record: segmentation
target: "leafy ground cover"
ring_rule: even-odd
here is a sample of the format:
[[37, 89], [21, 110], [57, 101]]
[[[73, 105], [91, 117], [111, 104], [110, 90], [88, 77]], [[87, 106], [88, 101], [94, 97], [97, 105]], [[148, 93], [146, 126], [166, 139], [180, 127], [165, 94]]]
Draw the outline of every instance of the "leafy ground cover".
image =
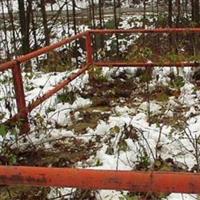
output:
[[[200, 99], [200, 92], [198, 82], [198, 72], [194, 78], [192, 76], [194, 69], [186, 68], [179, 70], [175, 67], [171, 68], [135, 69], [127, 67], [114, 69], [104, 68], [103, 70], [95, 68], [81, 76], [64, 89], [33, 111], [30, 116], [31, 130], [29, 135], [23, 136], [19, 134], [19, 130], [15, 126], [10, 129], [2, 125], [0, 126], [1, 148], [0, 164], [7, 165], [24, 165], [64, 167], [73, 167], [99, 169], [138, 170], [147, 170], [182, 171], [198, 172], [200, 165], [199, 139], [200, 113], [199, 103]], [[105, 199], [129, 200], [146, 199], [197, 199], [198, 195], [136, 193], [99, 190], [100, 191], [90, 191], [67, 188], [56, 188], [12, 187], [1, 186], [0, 199]], [[59, 81], [77, 70], [66, 67], [65, 71], [62, 64], [58, 71], [53, 67], [49, 69], [53, 63], [48, 63], [44, 70], [35, 72], [24, 73], [26, 100], [29, 101], [48, 90]], [[125, 39], [119, 38], [119, 51], [123, 53], [122, 57], [139, 61], [153, 61], [157, 49], [151, 47], [158, 38], [153, 35], [151, 42], [146, 43], [147, 47], [142, 50], [141, 45], [144, 36], [139, 35], [135, 37], [131, 36]], [[0, 79], [1, 83], [1, 103], [0, 120], [4, 121], [16, 112], [11, 77], [9, 73], [3, 73]], [[165, 57], [168, 46], [168, 37], [161, 37], [162, 45], [159, 60], [170, 59], [177, 61], [183, 58], [188, 59], [192, 51], [191, 44], [184, 44], [185, 54], [179, 52], [179, 57], [173, 52]], [[116, 59], [116, 38], [114, 35], [105, 41], [107, 50], [102, 50], [104, 57]], [[140, 19], [134, 16], [134, 20], [127, 19], [120, 23], [122, 28], [131, 27], [133, 22], [141, 23]], [[137, 42], [137, 48], [131, 50]]]
[[[29, 165], [40, 166], [69, 167], [94, 168], [92, 169], [145, 170], [186, 171], [198, 172], [199, 170], [199, 96], [199, 86], [186, 79], [184, 75], [176, 75], [176, 69], [164, 68], [155, 68], [148, 79], [144, 78], [146, 75], [146, 69], [140, 70], [131, 68], [119, 69], [110, 69], [106, 68], [102, 70], [96, 69], [85, 74], [57, 95], [33, 112], [32, 117], [31, 133], [27, 136], [19, 136], [8, 131], [7, 135], [2, 140], [1, 164]], [[68, 188], [58, 189], [48, 188], [44, 189], [40, 188], [14, 187], [1, 187], [1, 199], [32, 199], [36, 198], [45, 199], [53, 199], [57, 198], [72, 199], [138, 199], [142, 198], [151, 199], [173, 199], [174, 194], [143, 194], [122, 192], [106, 191], [88, 191], [72, 190]], [[30, 81], [38, 83], [38, 79], [35, 77]]]

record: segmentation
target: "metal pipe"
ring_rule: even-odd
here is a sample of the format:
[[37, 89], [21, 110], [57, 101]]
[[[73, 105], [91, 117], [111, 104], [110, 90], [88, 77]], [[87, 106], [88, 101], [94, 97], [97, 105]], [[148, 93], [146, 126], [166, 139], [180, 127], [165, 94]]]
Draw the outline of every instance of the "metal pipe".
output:
[[32, 52], [25, 55], [19, 56], [16, 60], [21, 63], [27, 62], [28, 61], [43, 54], [48, 53], [48, 52], [60, 47], [66, 44], [78, 39], [82, 37], [87, 33], [85, 32], [81, 32], [83, 33], [80, 33], [76, 35], [69, 38], [64, 39], [56, 43], [49, 46], [47, 46]]
[[99, 67], [199, 67], [200, 65], [200, 63], [198, 62], [186, 62], [170, 63], [169, 62], [163, 63], [140, 63], [124, 62], [111, 62], [107, 61], [105, 62], [94, 62], [93, 65]]
[[93, 53], [92, 42], [91, 37], [92, 37], [90, 33], [88, 31], [86, 34], [86, 46], [87, 60], [87, 64], [91, 65], [93, 62]]
[[28, 112], [30, 112], [35, 108], [42, 103], [47, 99], [52, 96], [57, 92], [63, 88], [76, 78], [82, 74], [87, 70], [88, 70], [90, 66], [88, 65], [85, 66], [78, 70], [79, 71], [69, 76], [66, 80], [62, 81], [55, 86], [54, 88], [50, 90], [42, 96], [37, 98], [37, 99], [30, 104], [29, 104], [28, 108]]
[[49, 46], [44, 47], [32, 52], [25, 55], [22, 55], [18, 57], [14, 60], [1, 64], [0, 65], [0, 71], [3, 71], [11, 68], [14, 67], [15, 64], [19, 62], [20, 63], [24, 63], [34, 58], [53, 50], [62, 46], [65, 44], [69, 43], [82, 37], [86, 35], [87, 32], [83, 32], [69, 38], [64, 39], [56, 43]]
[[[69, 43], [74, 40], [76, 40], [84, 36], [88, 33], [106, 34], [121, 33], [200, 33], [200, 28], [158, 28], [156, 29], [99, 29], [91, 30], [81, 33], [78, 34], [69, 38], [64, 39], [54, 44], [40, 49], [32, 52], [28, 54], [17, 57], [17, 59], [16, 60], [21, 63], [27, 62], [28, 61], [33, 58], [49, 52], [50, 51], [60, 47], [65, 44]], [[0, 71], [2, 71], [11, 68], [15, 65], [16, 61], [13, 60], [2, 64], [0, 66]]]
[[4, 71], [12, 68], [16, 65], [17, 62], [14, 60], [10, 61], [9, 61], [5, 63], [1, 64], [0, 65], [0, 71]]
[[124, 33], [130, 34], [133, 33], [185, 33], [183, 34], [192, 33], [200, 33], [200, 28], [164, 28], [148, 29], [143, 29], [137, 28], [139, 29], [99, 29], [89, 30], [90, 33], [97, 34], [107, 34]]
[[34, 167], [0, 166], [0, 185], [21, 185], [42, 186], [46, 187], [50, 186], [59, 187], [72, 187], [84, 189], [106, 189], [125, 190], [139, 192], [156, 192], [169, 193], [173, 192], [182, 193], [200, 193], [200, 175], [199, 173], [169, 172], [150, 172], [128, 171], [104, 170], [81, 169], [67, 168], [54, 168]]
[[22, 75], [21, 70], [20, 63], [17, 63], [12, 69], [13, 82], [15, 91], [16, 100], [18, 113], [20, 113], [20, 117], [18, 119], [19, 121], [22, 120], [22, 123], [20, 123], [20, 133], [23, 134], [28, 132], [30, 128], [29, 127], [28, 118], [28, 114], [26, 106], [25, 95], [24, 91]]

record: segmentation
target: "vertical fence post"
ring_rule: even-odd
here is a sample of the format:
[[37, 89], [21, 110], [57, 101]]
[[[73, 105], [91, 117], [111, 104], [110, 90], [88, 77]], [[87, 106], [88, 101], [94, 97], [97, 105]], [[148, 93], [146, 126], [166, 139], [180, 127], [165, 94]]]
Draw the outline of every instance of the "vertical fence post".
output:
[[19, 122], [20, 132], [22, 134], [27, 133], [30, 129], [28, 119], [28, 112], [26, 107], [25, 96], [23, 83], [22, 74], [21, 70], [20, 63], [16, 61], [16, 63], [14, 67], [12, 68], [13, 80], [15, 92], [16, 98], [17, 108], [19, 115], [19, 119], [18, 117]]
[[93, 64], [93, 50], [92, 46], [91, 33], [88, 31], [86, 34], [86, 46], [87, 60], [87, 64], [89, 65]]

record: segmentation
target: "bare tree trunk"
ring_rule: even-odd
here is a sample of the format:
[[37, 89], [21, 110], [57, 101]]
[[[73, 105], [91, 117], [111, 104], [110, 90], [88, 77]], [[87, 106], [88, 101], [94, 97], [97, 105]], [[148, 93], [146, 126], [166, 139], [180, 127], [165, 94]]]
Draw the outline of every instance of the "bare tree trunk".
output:
[[[96, 28], [95, 15], [95, 7], [94, 0], [91, 0], [92, 15], [92, 28], [95, 29]], [[96, 44], [97, 42], [96, 41], [96, 37], [94, 34], [93, 39], [93, 45], [94, 55], [95, 59], [97, 59], [96, 46], [97, 46]]]
[[2, 12], [3, 25], [3, 29], [5, 37], [4, 39], [5, 43], [4, 41], [5, 46], [6, 58], [7, 59], [9, 60], [11, 56], [10, 57], [10, 52], [8, 44], [9, 44], [7, 32], [6, 19], [4, 9], [4, 4], [3, 0], [1, 0]]
[[95, 9], [94, 0], [91, 0], [92, 14], [93, 28], [94, 30], [96, 28], [95, 17]]
[[[115, 29], [118, 29], [118, 25], [117, 12], [117, 7], [116, 0], [114, 0], [114, 19]], [[118, 36], [116, 33], [116, 42], [117, 54], [117, 58], [119, 55], [119, 45]]]
[[[73, 24], [74, 34], [77, 34], [76, 17], [76, 5], [75, 0], [72, 0], [72, 4], [73, 14]], [[78, 48], [77, 41], [75, 41], [75, 53], [76, 51], [75, 55], [76, 55], [79, 55], [77, 53], [78, 51], [77, 46]], [[78, 60], [77, 56], [76, 57], [76, 67], [78, 67]]]
[[[177, 28], [181, 27], [180, 26], [180, 21], [181, 9], [180, 0], [176, 0], [177, 15], [176, 16], [176, 23], [175, 23]], [[176, 38], [174, 42], [175, 50], [176, 54], [178, 54], [178, 50], [179, 36], [177, 32], [176, 34]], [[178, 69], [177, 70], [178, 72]]]
[[143, 28], [145, 28], [146, 20], [146, 0], [143, 0]]
[[73, 14], [73, 24], [74, 34], [77, 34], [76, 19], [76, 5], [75, 0], [72, 0], [72, 4]]
[[181, 5], [180, 0], [177, 0], [176, 4], [177, 2], [177, 10], [176, 23], [176, 27], [180, 27], [180, 23], [181, 9]]
[[[156, 3], [156, 11], [158, 17], [159, 14], [159, 0], [157, 0]], [[146, 0], [144, 0], [144, 1], [145, 1]]]
[[[143, 22], [142, 27], [145, 28], [146, 22], [146, 0], [143, 0]], [[145, 46], [145, 35], [143, 32], [142, 36], [143, 46]], [[157, 39], [158, 40], [159, 40], [158, 36]]]
[[[199, 4], [199, 0], [194, 0], [194, 10], [195, 8], [194, 14], [194, 18], [195, 26], [198, 27], [199, 27], [200, 23], [200, 17], [199, 10], [200, 12]], [[198, 54], [199, 52], [199, 43], [200, 45], [199, 39], [199, 35], [195, 34], [194, 37], [194, 43], [195, 53]]]
[[199, 25], [200, 17], [199, 10], [200, 12], [199, 5], [199, 0], [195, 0], [195, 19], [194, 19], [196, 23], [197, 27]]
[[192, 14], [192, 22], [196, 24], [194, 25], [197, 26], [199, 25], [200, 18], [199, 9], [199, 0], [191, 0]]
[[172, 0], [168, 0], [168, 25], [171, 29], [172, 25]]
[[99, 11], [99, 26], [101, 30], [102, 28], [102, 0], [99, 0], [99, 7], [98, 5]]
[[31, 5], [30, 9], [31, 17], [32, 31], [33, 36], [34, 40], [34, 49], [37, 49], [38, 47], [37, 37], [36, 30], [37, 29], [35, 20], [35, 16], [33, 11], [32, 4]]
[[[103, 4], [102, 0], [99, 0], [99, 8], [98, 6], [99, 10], [99, 28], [102, 29], [103, 27], [103, 23], [102, 12], [102, 8]], [[100, 35], [100, 48], [103, 49], [104, 44], [104, 40], [103, 35]]]
[[185, 0], [184, 5], [184, 11], [186, 15], [187, 19], [189, 17], [188, 14], [188, 9], [189, 11], [188, 6], [189, 8], [188, 0]]
[[67, 25], [67, 33], [69, 37], [70, 35], [70, 20], [69, 11], [68, 4], [66, 4], [66, 11]]
[[191, 10], [192, 18], [192, 22], [194, 22], [195, 14], [194, 1], [196, 0], [191, 0]]
[[12, 7], [12, 3], [8, 0], [6, 0], [7, 4], [8, 12], [9, 16], [12, 29], [12, 34], [13, 40], [12, 38], [14, 50], [15, 54], [17, 54], [16, 39], [15, 31], [16, 29], [14, 23], [13, 11], [11, 10], [13, 10]]
[[91, 6], [92, 8], [91, 2], [92, 1], [88, 0], [88, 15], [89, 23], [89, 27], [92, 28], [92, 12], [91, 9], [92, 11]]
[[26, 13], [24, 0], [18, 0], [19, 12], [20, 29], [21, 35], [22, 50], [22, 54], [24, 54], [28, 53], [30, 48], [29, 39], [29, 20], [27, 20], [27, 18]]
[[[172, 27], [172, 0], [168, 0], [168, 25], [171, 29]], [[172, 36], [173, 35], [169, 34], [169, 44], [171, 51], [172, 49]]]
[[42, 21], [44, 29], [45, 41], [45, 45], [49, 45], [50, 43], [50, 35], [48, 27], [47, 18], [45, 3], [45, 0], [41, 0], [40, 3], [41, 10], [42, 16]]
[[[30, 7], [30, 14], [32, 29], [31, 28], [32, 32], [32, 33], [34, 41], [33, 49], [35, 50], [38, 49], [39, 45], [38, 46], [37, 35], [36, 31], [37, 29], [37, 25], [35, 19], [35, 15], [33, 10], [33, 6], [31, 2]], [[38, 57], [36, 58], [37, 66], [39, 66], [39, 61]]]
[[154, 17], [154, 0], [151, 0], [151, 10], [153, 14]]
[[[70, 35], [70, 19], [69, 10], [69, 6], [67, 2], [66, 3], [66, 11], [67, 25], [67, 32], [68, 38]], [[70, 55], [68, 59], [67, 57], [67, 60], [70, 67], [72, 63], [72, 58]], [[71, 45], [69, 42], [67, 45], [68, 49], [70, 49]]]

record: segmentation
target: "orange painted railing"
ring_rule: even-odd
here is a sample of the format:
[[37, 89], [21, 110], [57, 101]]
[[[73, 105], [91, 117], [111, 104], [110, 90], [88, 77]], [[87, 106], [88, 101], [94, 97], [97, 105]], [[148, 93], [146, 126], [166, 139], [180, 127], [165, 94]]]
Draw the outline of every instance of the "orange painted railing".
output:
[[159, 172], [131, 171], [102, 170], [83, 169], [63, 168], [22, 167], [16, 167], [0, 166], [0, 185], [24, 185], [41, 186], [48, 187], [46, 186], [69, 187], [75, 187], [83, 189], [107, 189], [124, 190], [142, 192], [157, 192], [168, 193], [172, 192], [187, 193], [200, 193], [200, 174], [177, 172]]
[[[188, 34], [195, 33], [200, 33], [200, 28], [161, 28], [159, 29], [150, 29], [108, 30], [91, 30], [84, 32], [63, 40], [59, 42], [22, 56], [17, 57], [16, 59], [0, 65], [0, 71], [12, 69], [14, 88], [15, 90], [18, 113], [11, 119], [7, 123], [11, 121], [15, 122], [20, 119], [24, 120], [23, 126], [21, 128], [21, 133], [28, 133], [29, 128], [28, 115], [32, 110], [49, 98], [94, 65], [100, 67], [124, 67], [128, 66], [139, 67], [153, 67], [158, 66], [163, 67], [168, 66], [187, 67], [192, 66], [194, 67], [199, 66], [199, 63], [193, 62], [165, 63], [128, 63], [120, 61], [116, 62], [108, 62], [94, 61], [93, 56], [92, 36], [98, 34], [119, 34], [142, 33], [171, 33], [169, 34], [180, 33]], [[102, 170], [70, 169], [28, 167], [0, 166], [0, 185], [13, 185], [20, 184], [24, 185], [41, 186], [74, 187], [86, 189], [108, 189], [125, 190], [143, 192], [165, 192], [200, 193], [200, 173], [156, 172], [116, 171]], [[21, 69], [20, 65], [36, 57], [49, 52], [64, 45], [80, 38], [86, 38], [86, 53], [87, 57], [85, 65], [78, 71], [59, 83], [52, 89], [48, 91], [42, 96], [31, 102], [26, 105]]]
[[[86, 37], [86, 44], [87, 42], [86, 48], [87, 52], [91, 52], [91, 41], [87, 41], [91, 39], [88, 36], [88, 32], [84, 32], [63, 40], [54, 44], [40, 49], [32, 52], [28, 54], [24, 55], [18, 57], [14, 60], [0, 65], [0, 71], [4, 71], [10, 69], [12, 69], [13, 80], [16, 97], [16, 100], [18, 113], [6, 122], [6, 124], [20, 120], [24, 123], [21, 126], [21, 133], [25, 133], [29, 131], [28, 114], [36, 107], [42, 103], [47, 99], [64, 87], [68, 84], [78, 76], [86, 71], [89, 66], [88, 64], [77, 72], [78, 73], [71, 75], [73, 76], [68, 77], [68, 79], [57, 84], [56, 86], [41, 97], [39, 97], [35, 100], [34, 100], [26, 105], [22, 76], [21, 69], [20, 65], [29, 61], [32, 59], [37, 57], [41, 55], [49, 53], [49, 52], [58, 48], [75, 40], [77, 40], [81, 38]], [[91, 61], [90, 55], [87, 55], [87, 63], [90, 63]]]

